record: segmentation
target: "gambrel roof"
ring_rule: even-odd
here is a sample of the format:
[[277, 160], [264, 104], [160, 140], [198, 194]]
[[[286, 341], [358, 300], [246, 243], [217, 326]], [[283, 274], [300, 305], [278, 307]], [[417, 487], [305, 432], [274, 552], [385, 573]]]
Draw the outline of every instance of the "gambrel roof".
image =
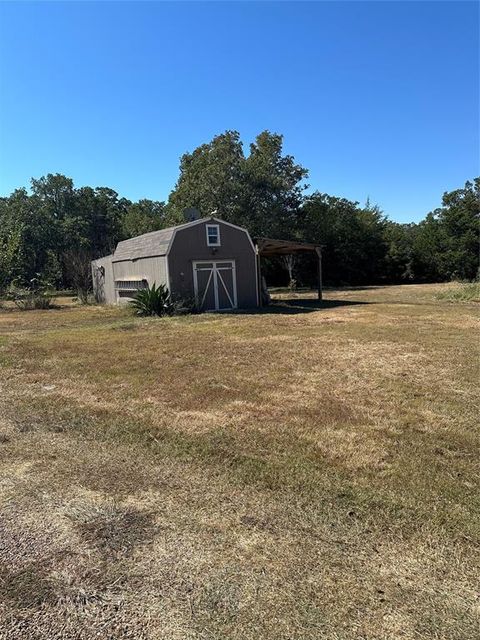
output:
[[160, 230], [147, 233], [119, 242], [113, 256], [112, 262], [135, 260], [142, 258], [161, 256], [168, 255], [175, 235], [180, 230], [203, 223], [209, 222], [213, 222], [217, 224], [224, 224], [246, 233], [253, 248], [253, 244], [247, 230], [243, 228], [215, 217], [210, 216], [175, 226]]
[[113, 256], [113, 262], [132, 260], [143, 258], [159, 256], [164, 256], [168, 254], [173, 238], [177, 231], [202, 223], [213, 221], [218, 224], [224, 221], [211, 217], [207, 217], [164, 229], [147, 233], [119, 242]]
[[171, 227], [164, 229], [151, 232], [119, 242], [113, 256], [113, 262], [129, 260], [135, 260], [141, 258], [166, 255], [175, 230], [181, 227]]

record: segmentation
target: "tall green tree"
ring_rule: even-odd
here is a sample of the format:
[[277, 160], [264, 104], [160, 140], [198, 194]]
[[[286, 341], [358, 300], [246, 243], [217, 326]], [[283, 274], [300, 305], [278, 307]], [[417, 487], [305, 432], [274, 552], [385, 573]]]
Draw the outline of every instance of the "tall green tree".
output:
[[[0, 294], [4, 291], [13, 279], [14, 280], [19, 274], [18, 267], [21, 262], [21, 253], [22, 247], [21, 243], [23, 227], [18, 226], [8, 229], [3, 228], [0, 232]], [[1, 212], [0, 217], [1, 220]]]
[[448, 280], [453, 278], [468, 279], [473, 279], [479, 275], [480, 217], [480, 178], [476, 178], [473, 182], [467, 182], [463, 188], [444, 193], [442, 200], [442, 206], [427, 215], [424, 221], [419, 224], [413, 248], [414, 258], [414, 268], [421, 279], [433, 281]]
[[376, 207], [367, 203], [363, 210], [357, 202], [316, 192], [306, 198], [301, 210], [300, 223], [305, 240], [323, 245], [323, 261], [326, 281], [332, 284], [359, 284], [382, 281], [386, 249], [386, 244], [383, 239], [385, 220], [383, 213]]
[[75, 190], [72, 206], [61, 222], [61, 228], [63, 236], [61, 260], [65, 277], [68, 285], [75, 288], [80, 299], [85, 302], [91, 284], [90, 279], [90, 264], [91, 260], [113, 251], [117, 242], [121, 236], [121, 221], [131, 202], [124, 199], [119, 199], [118, 194], [112, 189], [101, 187], [93, 189], [89, 186]]
[[104, 187], [98, 187], [94, 189], [90, 187], [83, 187], [74, 191], [74, 198], [71, 207], [62, 220], [62, 228], [64, 240], [65, 250], [80, 245], [84, 248], [88, 248], [93, 258], [98, 257], [112, 251], [121, 235], [121, 229], [122, 219], [131, 203], [127, 200], [120, 198], [114, 190]]
[[56, 254], [52, 249], [58, 241], [57, 222], [36, 195], [30, 196], [25, 189], [17, 189], [8, 198], [4, 198], [0, 205], [0, 243], [3, 247], [4, 261], [9, 254], [9, 277], [2, 275], [2, 279], [9, 282], [16, 280], [21, 284], [27, 284], [33, 278], [48, 271], [51, 276], [53, 264], [56, 260]]
[[165, 206], [163, 202], [154, 201], [146, 199], [142, 199], [137, 202], [131, 203], [126, 207], [126, 210], [121, 219], [121, 235], [123, 239], [134, 237], [149, 232], [158, 230], [165, 227], [167, 223]]
[[413, 247], [414, 247], [417, 225], [413, 223], [403, 224], [387, 220], [384, 227], [383, 238], [386, 245], [385, 266], [385, 277], [388, 282], [397, 283], [413, 281], [416, 277], [413, 261]]
[[180, 159], [180, 175], [176, 185], [169, 198], [168, 207], [168, 219], [170, 223], [179, 223], [184, 222], [183, 215], [184, 210], [188, 208], [195, 208], [199, 210], [202, 216], [207, 216], [215, 212], [225, 220], [235, 223], [241, 222], [243, 217], [245, 197], [244, 188], [245, 159], [239, 133], [235, 131], [226, 131], [225, 133], [215, 136], [211, 142], [201, 145], [191, 153], [185, 153]]
[[294, 236], [298, 231], [298, 215], [303, 196], [303, 192], [307, 187], [303, 181], [308, 175], [308, 171], [303, 167], [295, 162], [293, 156], [283, 154], [283, 136], [268, 131], [264, 131], [258, 135], [254, 143], [250, 144], [250, 153], [245, 162], [246, 224], [253, 235], [280, 236]]
[[37, 179], [31, 178], [31, 189], [32, 193], [41, 203], [52, 219], [61, 220], [71, 211], [74, 205], [74, 189], [73, 180], [61, 174], [48, 174]]
[[182, 215], [184, 210], [191, 207], [197, 208], [203, 216], [214, 213], [227, 221], [247, 227], [253, 235], [275, 235], [295, 232], [296, 217], [302, 200], [303, 180], [307, 175], [307, 170], [296, 163], [291, 155], [283, 155], [283, 136], [266, 131], [262, 132], [250, 146], [250, 155], [245, 157], [239, 133], [235, 131], [229, 131], [214, 137], [212, 141], [181, 157], [179, 180], [169, 198], [168, 208], [170, 221], [177, 222], [183, 221]]

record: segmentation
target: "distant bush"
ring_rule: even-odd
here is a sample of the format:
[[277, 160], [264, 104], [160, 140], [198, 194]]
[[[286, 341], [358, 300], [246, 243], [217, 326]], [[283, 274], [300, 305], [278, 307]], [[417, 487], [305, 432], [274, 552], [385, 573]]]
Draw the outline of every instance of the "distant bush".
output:
[[28, 287], [18, 286], [15, 282], [11, 284], [7, 292], [6, 298], [14, 302], [19, 309], [24, 310], [49, 309], [52, 305], [52, 291], [48, 283], [43, 280], [39, 277], [35, 277], [30, 280]]
[[470, 283], [458, 283], [457, 286], [451, 288], [446, 291], [440, 293], [435, 297], [438, 299], [452, 301], [469, 301], [480, 302], [480, 282], [474, 282]]
[[175, 310], [175, 306], [169, 291], [165, 285], [161, 284], [157, 286], [154, 282], [151, 286], [137, 291], [134, 298], [130, 303], [136, 314], [140, 316], [158, 316], [173, 315]]
[[297, 290], [298, 286], [297, 280], [293, 278], [291, 278], [288, 285], [288, 288], [290, 292], [294, 292]]

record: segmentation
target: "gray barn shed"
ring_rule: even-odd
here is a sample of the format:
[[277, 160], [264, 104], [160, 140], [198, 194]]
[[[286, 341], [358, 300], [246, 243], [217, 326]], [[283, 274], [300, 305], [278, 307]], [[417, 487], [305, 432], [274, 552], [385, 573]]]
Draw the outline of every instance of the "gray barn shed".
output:
[[91, 262], [94, 291], [97, 301], [109, 304], [116, 304], [130, 300], [137, 290], [153, 284], [165, 284], [173, 295], [188, 299], [195, 298], [201, 310], [229, 310], [239, 308], [253, 308], [259, 306], [258, 269], [257, 251], [247, 230], [219, 219], [211, 217], [192, 221], [178, 226], [149, 233], [120, 242], [113, 254]]

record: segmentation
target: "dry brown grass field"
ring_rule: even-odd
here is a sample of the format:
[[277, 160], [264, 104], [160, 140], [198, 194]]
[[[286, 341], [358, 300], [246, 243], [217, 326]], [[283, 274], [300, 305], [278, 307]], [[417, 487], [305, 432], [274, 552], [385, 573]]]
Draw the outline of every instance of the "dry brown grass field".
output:
[[23, 312], [6, 308], [0, 312], [0, 639], [247, 640], [473, 640], [480, 637], [480, 441], [478, 425], [479, 357], [479, 304], [438, 299], [449, 285], [415, 285], [328, 292], [320, 309], [314, 300], [285, 302], [267, 312], [154, 319], [135, 319], [124, 309], [64, 304], [53, 310]]

